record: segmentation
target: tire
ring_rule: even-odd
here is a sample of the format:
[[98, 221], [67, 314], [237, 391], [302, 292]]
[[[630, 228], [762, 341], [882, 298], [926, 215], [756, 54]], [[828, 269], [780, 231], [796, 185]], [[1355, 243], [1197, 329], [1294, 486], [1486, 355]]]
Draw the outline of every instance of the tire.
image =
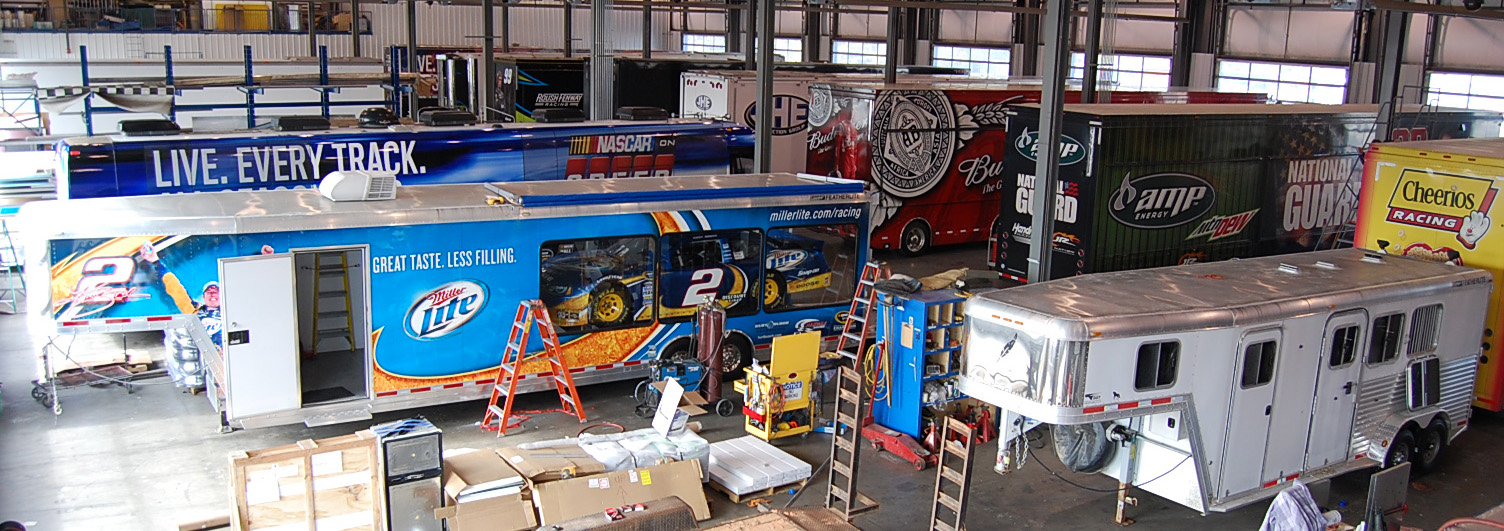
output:
[[686, 336], [672, 342], [660, 353], [659, 357], [664, 360], [673, 361], [682, 361], [695, 359], [695, 349], [693, 348], [694, 340], [690, 337]]
[[1384, 462], [1383, 468], [1387, 469], [1405, 463], [1410, 462], [1414, 459], [1416, 444], [1414, 433], [1408, 428], [1399, 432], [1389, 446]]
[[591, 307], [589, 319], [591, 324], [598, 327], [608, 327], [620, 325], [628, 321], [631, 313], [632, 299], [631, 294], [624, 285], [616, 282], [601, 284], [591, 295]]
[[720, 350], [722, 358], [722, 370], [723, 380], [734, 380], [742, 375], [742, 369], [750, 365], [752, 357], [751, 345], [742, 336], [733, 334], [726, 338], [722, 343]]
[[782, 273], [777, 271], [768, 271], [763, 280], [763, 304], [765, 309], [772, 310], [780, 309], [787, 303], [787, 287], [786, 280]]
[[932, 235], [928, 225], [921, 220], [916, 219], [908, 223], [901, 232], [899, 249], [901, 253], [907, 256], [918, 256], [924, 254], [931, 247]]
[[1107, 423], [1100, 422], [1077, 425], [1054, 425], [1050, 427], [1054, 448], [1057, 456], [1065, 466], [1073, 472], [1084, 473], [1094, 473], [1101, 470], [1113, 456], [1117, 445], [1107, 438]]
[[1413, 461], [1418, 471], [1423, 474], [1435, 471], [1445, 456], [1448, 443], [1448, 431], [1446, 422], [1440, 418], [1435, 418], [1426, 429], [1420, 432], [1416, 446]]
[[735, 403], [728, 399], [721, 399], [716, 403], [715, 410], [718, 415], [722, 417], [728, 417], [734, 414], [736, 411]]

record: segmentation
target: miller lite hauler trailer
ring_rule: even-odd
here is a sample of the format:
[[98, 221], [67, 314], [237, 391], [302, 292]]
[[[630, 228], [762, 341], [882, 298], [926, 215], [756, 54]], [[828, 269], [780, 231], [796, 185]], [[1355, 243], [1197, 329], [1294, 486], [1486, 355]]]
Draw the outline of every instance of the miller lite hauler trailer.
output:
[[1234, 509], [1275, 495], [1293, 480], [1315, 481], [1363, 468], [1411, 462], [1422, 471], [1436, 466], [1449, 442], [1467, 428], [1485, 310], [1494, 284], [1487, 271], [1351, 248], [1289, 255], [1085, 275], [983, 293], [968, 301], [962, 393], [1004, 409], [997, 470], [1004, 473], [1020, 466], [1021, 432], [1048, 423], [1058, 456], [1074, 472], [1098, 472], [1203, 513]]
[[[1504, 220], [1504, 202], [1497, 197], [1504, 184], [1504, 138], [1476, 138], [1375, 144], [1367, 154], [1355, 245], [1383, 252], [1484, 269], [1493, 273], [1496, 284], [1504, 281], [1504, 229], [1497, 225]], [[1479, 340], [1484, 352], [1480, 363], [1474, 405], [1494, 412], [1504, 408], [1504, 350], [1499, 332], [1504, 332], [1500, 292], [1495, 292], [1489, 303], [1486, 325]]]
[[[887, 85], [852, 82], [812, 85], [809, 95], [807, 119], [809, 123], [806, 172], [867, 181], [875, 194], [873, 247], [898, 250], [911, 255], [922, 254], [932, 246], [986, 241], [1004, 200], [1012, 195], [1013, 179], [1004, 173], [1003, 162], [1013, 156], [1005, 143], [1007, 130], [1004, 112], [1010, 105], [1040, 101], [1041, 85], [979, 81]], [[1264, 103], [1268, 95], [1195, 91], [1143, 92], [1114, 91], [1106, 94], [1115, 103]], [[1080, 92], [1068, 91], [1066, 101], [1079, 101]]]
[[[1065, 106], [1062, 131], [1060, 180], [1056, 193], [1051, 278], [1103, 272], [1335, 248], [1339, 236], [1357, 215], [1363, 151], [1373, 141], [1378, 105], [1131, 105], [1087, 104]], [[1030, 235], [1039, 116], [1038, 105], [1019, 105], [1008, 110], [1007, 153], [997, 178], [1002, 180], [1001, 214], [989, 240], [988, 264], [1007, 277], [1026, 282], [1030, 244], [1043, 239]], [[1497, 137], [1501, 119], [1499, 112], [1407, 107], [1396, 113], [1392, 139]]]
[[[761, 174], [623, 179], [402, 186], [387, 200], [331, 201], [318, 190], [296, 189], [41, 201], [26, 204], [19, 215], [28, 241], [26, 272], [36, 289], [28, 298], [34, 337], [50, 339], [66, 334], [185, 329], [207, 370], [207, 396], [222, 415], [222, 429], [296, 423], [315, 425], [369, 419], [372, 413], [488, 397], [520, 302], [541, 299], [560, 335], [563, 355], [578, 385], [643, 377], [654, 354], [675, 357], [692, 351], [693, 314], [707, 296], [727, 309], [726, 334], [718, 352], [727, 371], [737, 371], [777, 337], [814, 330], [829, 339], [839, 334], [866, 256], [868, 199], [861, 183], [815, 176]], [[542, 359], [521, 364], [520, 393], [554, 388]], [[44, 348], [42, 362], [60, 353]], [[354, 184], [359, 175], [335, 174]]]

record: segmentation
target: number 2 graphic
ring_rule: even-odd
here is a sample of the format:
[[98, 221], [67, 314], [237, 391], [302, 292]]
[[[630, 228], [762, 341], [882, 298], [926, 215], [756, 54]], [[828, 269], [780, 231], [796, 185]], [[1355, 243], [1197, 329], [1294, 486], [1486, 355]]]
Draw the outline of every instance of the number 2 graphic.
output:
[[691, 282], [687, 289], [681, 307], [687, 307], [694, 306], [714, 298], [722, 282], [724, 270], [718, 269], [703, 269], [695, 271], [691, 276]]
[[126, 283], [135, 272], [135, 261], [128, 257], [96, 257], [84, 262], [82, 269], [82, 275], [75, 288], [75, 295], [93, 293], [111, 285], [122, 284]]

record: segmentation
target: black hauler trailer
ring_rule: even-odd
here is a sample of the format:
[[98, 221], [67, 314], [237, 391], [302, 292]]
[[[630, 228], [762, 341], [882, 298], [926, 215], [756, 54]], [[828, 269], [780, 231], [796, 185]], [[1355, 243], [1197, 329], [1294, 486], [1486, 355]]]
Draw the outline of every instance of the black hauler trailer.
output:
[[[1379, 108], [1375, 105], [1107, 104], [1065, 105], [1060, 176], [1057, 191], [1050, 278], [1330, 248], [1357, 211], [1363, 149], [1372, 141]], [[1009, 108], [1004, 172], [1011, 188], [1003, 194], [1001, 214], [992, 229], [988, 249], [988, 265], [1008, 277], [1026, 281], [1031, 237], [1031, 209], [1040, 114], [1037, 104]], [[1397, 112], [1390, 139], [1403, 140], [1498, 136], [1502, 116], [1498, 112], [1408, 107]]]

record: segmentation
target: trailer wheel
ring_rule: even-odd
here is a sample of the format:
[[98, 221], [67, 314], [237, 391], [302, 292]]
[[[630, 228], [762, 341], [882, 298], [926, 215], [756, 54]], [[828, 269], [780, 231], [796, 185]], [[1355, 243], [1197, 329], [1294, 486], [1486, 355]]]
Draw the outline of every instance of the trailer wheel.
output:
[[742, 369], [750, 365], [752, 358], [752, 348], [750, 344], [744, 337], [737, 334], [731, 334], [721, 343], [720, 354], [722, 358], [722, 371], [723, 381], [734, 379], [742, 373]]
[[590, 319], [595, 326], [614, 326], [626, 322], [631, 312], [631, 295], [626, 287], [615, 281], [601, 285], [592, 295]]
[[1419, 433], [1414, 460], [1417, 469], [1422, 473], [1429, 473], [1437, 469], [1446, 452], [1448, 443], [1447, 438], [1448, 430], [1446, 422], [1440, 418], [1435, 418], [1427, 428]]
[[908, 223], [903, 230], [900, 237], [900, 251], [906, 256], [917, 256], [925, 253], [931, 245], [931, 232], [927, 224], [923, 220], [915, 219]]
[[1388, 450], [1384, 463], [1384, 468], [1390, 468], [1411, 461], [1415, 454], [1416, 443], [1414, 434], [1410, 429], [1406, 428], [1399, 432], [1391, 443]]

